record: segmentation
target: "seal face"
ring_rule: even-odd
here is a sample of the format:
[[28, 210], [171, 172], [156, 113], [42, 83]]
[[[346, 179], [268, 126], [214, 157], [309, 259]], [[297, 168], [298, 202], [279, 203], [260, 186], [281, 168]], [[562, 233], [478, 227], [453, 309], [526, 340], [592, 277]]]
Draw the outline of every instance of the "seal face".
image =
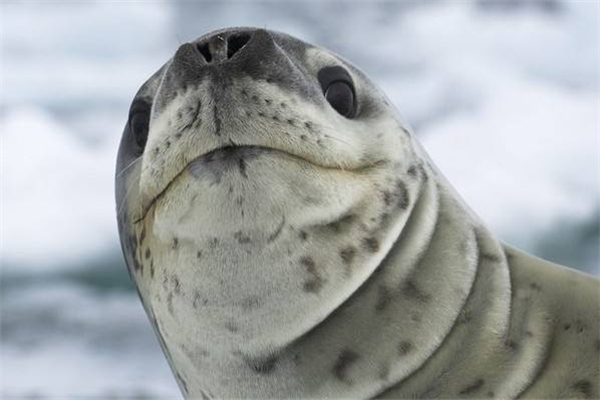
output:
[[[125, 258], [146, 310], [185, 397], [278, 397], [356, 398], [385, 397], [512, 397], [525, 394], [563, 397], [572, 393], [596, 395], [598, 370], [586, 346], [598, 357], [597, 281], [537, 261], [497, 243], [436, 170], [386, 98], [357, 68], [330, 52], [283, 34], [260, 29], [236, 28], [213, 32], [185, 45], [140, 88], [133, 101], [119, 150], [116, 177], [116, 194], [119, 231]], [[589, 339], [564, 339], [572, 360], [583, 366], [575, 371], [544, 367], [556, 342], [556, 321], [575, 309], [579, 318], [567, 323], [589, 335]], [[583, 296], [569, 307], [556, 307], [562, 277], [572, 280]]]

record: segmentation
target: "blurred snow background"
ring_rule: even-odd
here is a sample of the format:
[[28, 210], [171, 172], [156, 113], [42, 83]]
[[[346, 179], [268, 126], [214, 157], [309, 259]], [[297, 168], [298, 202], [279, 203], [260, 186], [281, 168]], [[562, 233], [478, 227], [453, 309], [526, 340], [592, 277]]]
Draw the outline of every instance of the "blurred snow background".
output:
[[284, 3], [218, 2], [1, 2], [1, 100], [0, 115], [1, 163], [0, 398], [52, 397], [57, 398], [181, 398], [122, 264], [114, 215], [113, 176], [117, 146], [131, 98], [141, 83], [173, 53], [177, 46], [210, 30], [226, 26], [255, 26], [284, 31], [329, 48], [355, 63], [383, 88], [418, 135], [436, 163], [472, 207], [503, 240], [539, 256], [598, 275], [599, 271], [599, 5], [597, 1], [505, 1], [455, 2], [288, 2]]

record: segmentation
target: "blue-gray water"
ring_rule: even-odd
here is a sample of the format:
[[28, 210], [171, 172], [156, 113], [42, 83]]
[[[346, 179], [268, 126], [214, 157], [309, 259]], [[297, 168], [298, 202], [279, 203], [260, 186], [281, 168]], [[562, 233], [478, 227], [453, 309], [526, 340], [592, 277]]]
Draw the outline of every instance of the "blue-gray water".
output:
[[1, 273], [0, 288], [1, 398], [129, 398], [134, 397], [181, 398], [123, 266], [117, 241], [112, 184], [116, 149], [130, 100], [141, 83], [169, 57], [179, 44], [218, 27], [248, 25], [284, 31], [334, 50], [364, 70], [383, 88], [422, 140], [435, 162], [478, 214], [504, 240], [537, 255], [599, 275], [599, 81], [598, 2], [566, 1], [397, 2], [176, 3], [160, 2], [1, 2], [2, 92], [0, 114], [1, 154]]

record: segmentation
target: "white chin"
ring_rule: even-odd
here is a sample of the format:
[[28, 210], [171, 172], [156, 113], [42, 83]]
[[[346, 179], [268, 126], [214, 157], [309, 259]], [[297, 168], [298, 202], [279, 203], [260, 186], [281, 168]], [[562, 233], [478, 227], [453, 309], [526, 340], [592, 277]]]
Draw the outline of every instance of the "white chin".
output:
[[165, 193], [156, 201], [153, 215], [155, 232], [159, 236], [197, 239], [201, 236], [212, 237], [228, 237], [238, 231], [251, 231], [267, 235], [279, 226], [282, 220], [297, 228], [328, 223], [347, 213], [369, 193], [369, 183], [366, 177], [341, 171], [321, 168], [300, 159], [272, 153], [258, 156], [244, 157], [243, 161], [233, 158], [213, 160], [209, 163], [193, 164], [176, 179]]

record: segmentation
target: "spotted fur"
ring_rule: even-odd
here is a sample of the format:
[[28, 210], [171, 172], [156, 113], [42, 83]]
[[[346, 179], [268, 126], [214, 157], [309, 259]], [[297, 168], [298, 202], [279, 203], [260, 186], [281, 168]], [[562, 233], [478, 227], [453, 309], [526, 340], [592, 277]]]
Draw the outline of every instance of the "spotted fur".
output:
[[[242, 28], [214, 32], [182, 46], [141, 88], [135, 97], [152, 103], [148, 136], [143, 152], [138, 151], [129, 126], [124, 131], [117, 164], [116, 194], [119, 231], [125, 258], [145, 308], [185, 398], [599, 398], [599, 283], [595, 278], [531, 257], [499, 242], [481, 223], [439, 173], [391, 105], [362, 72], [335, 54], [280, 33]], [[343, 66], [353, 81], [357, 108], [353, 118], [342, 117], [328, 104], [316, 76], [323, 67]], [[235, 54], [229, 47], [237, 34], [249, 39]], [[214, 54], [210, 63], [200, 51]]]

